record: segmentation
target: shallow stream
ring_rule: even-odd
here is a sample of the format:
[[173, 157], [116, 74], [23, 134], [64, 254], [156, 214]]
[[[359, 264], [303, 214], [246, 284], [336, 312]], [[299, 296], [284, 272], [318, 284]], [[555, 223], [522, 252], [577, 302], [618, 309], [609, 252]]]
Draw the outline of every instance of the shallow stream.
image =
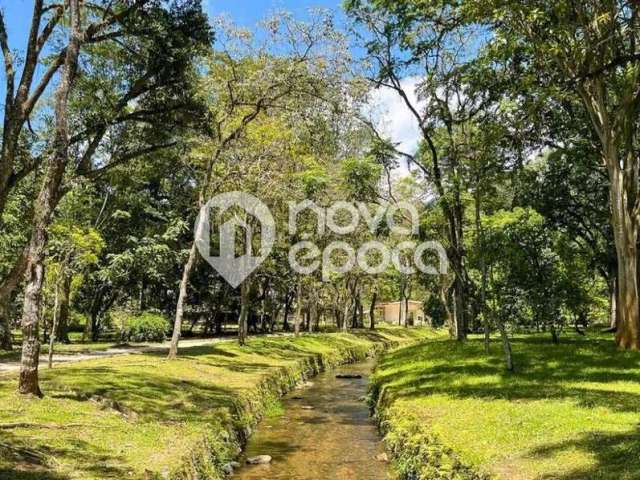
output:
[[[322, 373], [300, 388], [294, 390], [282, 400], [284, 411], [281, 415], [264, 419], [251, 438], [240, 461], [242, 465], [232, 478], [238, 480], [388, 480], [395, 478], [390, 467], [381, 458], [383, 447], [364, 398], [367, 392], [368, 382], [367, 377], [375, 364], [371, 361], [344, 366], [332, 371]], [[272, 463], [259, 465], [245, 465], [246, 459], [261, 455], [272, 456]], [[363, 376], [357, 379], [337, 379], [336, 374], [354, 374]]]

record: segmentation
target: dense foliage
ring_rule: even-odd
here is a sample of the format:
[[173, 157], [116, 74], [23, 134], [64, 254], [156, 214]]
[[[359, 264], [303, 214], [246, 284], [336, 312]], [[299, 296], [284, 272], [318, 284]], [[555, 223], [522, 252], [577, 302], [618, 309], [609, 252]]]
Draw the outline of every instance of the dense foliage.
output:
[[[400, 301], [399, 323], [409, 324], [409, 300], [420, 300], [433, 326], [444, 324], [458, 341], [473, 332], [499, 332], [511, 367], [509, 333], [543, 331], [556, 343], [568, 327], [581, 332], [590, 324], [610, 326], [621, 349], [640, 349], [637, 255], [640, 56], [637, 51], [638, 8], [635, 2], [533, 2], [348, 0], [344, 6], [352, 28], [341, 32], [329, 11], [312, 11], [303, 22], [285, 13], [267, 19], [251, 32], [223, 18], [207, 19], [200, 1], [34, 2], [33, 26], [38, 42], [29, 45], [24, 58], [11, 50], [2, 17], [0, 27], [7, 90], [0, 169], [0, 339], [8, 350], [19, 326], [25, 355], [20, 390], [36, 394], [39, 345], [44, 340], [67, 342], [74, 318], [84, 318], [84, 338], [95, 341], [118, 333], [117, 312], [137, 312], [127, 336], [134, 340], [160, 340], [162, 327], [144, 311], [173, 319], [171, 358], [177, 355], [180, 336], [237, 332], [242, 344], [250, 332], [374, 326], [375, 306], [382, 301]], [[336, 239], [353, 248], [372, 241], [395, 249], [405, 240], [383, 225], [369, 230], [363, 223], [344, 236], [322, 230], [311, 212], [300, 214], [296, 233], [289, 232], [287, 204], [308, 200], [323, 209], [344, 200], [386, 213], [402, 201], [417, 207], [420, 228], [413, 240], [435, 240], [445, 247], [450, 268], [438, 276], [391, 269], [368, 273], [362, 269], [296, 272], [289, 265], [289, 249], [303, 239], [323, 250]], [[194, 236], [198, 214], [211, 196], [232, 191], [250, 192], [270, 207], [278, 232], [273, 253], [239, 288], [233, 288], [201, 259]], [[375, 92], [391, 92], [419, 130], [418, 149], [406, 152], [384, 132], [385, 114], [375, 113]], [[36, 66], [50, 67], [41, 80], [33, 77]], [[23, 77], [17, 79], [14, 64], [25, 62]], [[260, 248], [255, 238], [247, 239], [244, 249]], [[339, 251], [329, 259], [343, 261]]]

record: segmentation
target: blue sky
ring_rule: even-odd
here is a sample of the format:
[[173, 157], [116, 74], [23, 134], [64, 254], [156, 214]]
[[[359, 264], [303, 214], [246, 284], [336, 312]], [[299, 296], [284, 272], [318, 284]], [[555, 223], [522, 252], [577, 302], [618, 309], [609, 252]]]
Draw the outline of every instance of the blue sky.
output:
[[[210, 15], [228, 14], [236, 23], [248, 27], [254, 25], [261, 19], [278, 10], [286, 10], [292, 12], [298, 17], [303, 17], [309, 8], [321, 7], [339, 11], [342, 0], [203, 0], [203, 4]], [[0, 0], [0, 7], [6, 15], [6, 21], [11, 47], [15, 49], [22, 49], [26, 40], [33, 3], [33, 0]]]
[[[327, 8], [341, 13], [341, 5], [343, 0], [202, 0], [210, 17], [226, 13], [236, 24], [247, 27], [252, 27], [260, 20], [278, 11], [285, 10], [290, 11], [295, 17], [304, 19], [309, 9], [316, 7]], [[383, 129], [394, 141], [399, 142], [402, 149], [409, 152], [415, 151], [419, 135], [417, 124], [400, 100], [396, 93], [384, 89], [374, 92], [372, 102], [378, 106], [380, 110], [379, 118], [385, 118]], [[25, 47], [33, 4], [33, 0], [0, 0], [0, 7], [5, 15], [5, 20], [9, 38], [10, 47], [15, 51], [22, 51]], [[0, 67], [0, 106], [3, 102], [5, 78], [3, 69]], [[413, 87], [414, 79], [408, 78], [404, 80]], [[0, 108], [0, 119], [3, 114]]]

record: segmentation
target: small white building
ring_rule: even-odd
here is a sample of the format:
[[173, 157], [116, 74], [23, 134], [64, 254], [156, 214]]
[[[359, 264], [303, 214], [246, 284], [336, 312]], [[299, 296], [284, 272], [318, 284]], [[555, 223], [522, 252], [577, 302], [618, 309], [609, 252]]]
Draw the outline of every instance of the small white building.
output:
[[[376, 321], [383, 321], [387, 323], [404, 325], [404, 320], [405, 308], [404, 302], [388, 302], [378, 303], [375, 308], [375, 313]], [[425, 324], [425, 315], [423, 309], [423, 302], [411, 300], [408, 300], [408, 312], [407, 325], [413, 325], [420, 326]], [[403, 307], [401, 312], [401, 303]]]

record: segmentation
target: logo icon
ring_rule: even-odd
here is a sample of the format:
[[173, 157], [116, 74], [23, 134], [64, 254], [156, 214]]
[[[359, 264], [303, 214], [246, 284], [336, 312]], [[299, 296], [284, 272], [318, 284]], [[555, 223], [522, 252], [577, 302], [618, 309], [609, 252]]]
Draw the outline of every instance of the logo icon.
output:
[[[201, 209], [196, 222], [195, 233], [196, 246], [202, 257], [234, 288], [238, 287], [269, 255], [274, 245], [276, 234], [275, 222], [269, 208], [253, 195], [238, 191], [220, 194], [209, 200]], [[214, 225], [218, 231], [218, 255], [212, 255], [212, 248], [215, 238], [212, 234]], [[229, 218], [225, 222], [215, 225], [212, 221], [211, 211], [216, 211], [217, 218]], [[254, 250], [260, 254], [253, 256]]]

